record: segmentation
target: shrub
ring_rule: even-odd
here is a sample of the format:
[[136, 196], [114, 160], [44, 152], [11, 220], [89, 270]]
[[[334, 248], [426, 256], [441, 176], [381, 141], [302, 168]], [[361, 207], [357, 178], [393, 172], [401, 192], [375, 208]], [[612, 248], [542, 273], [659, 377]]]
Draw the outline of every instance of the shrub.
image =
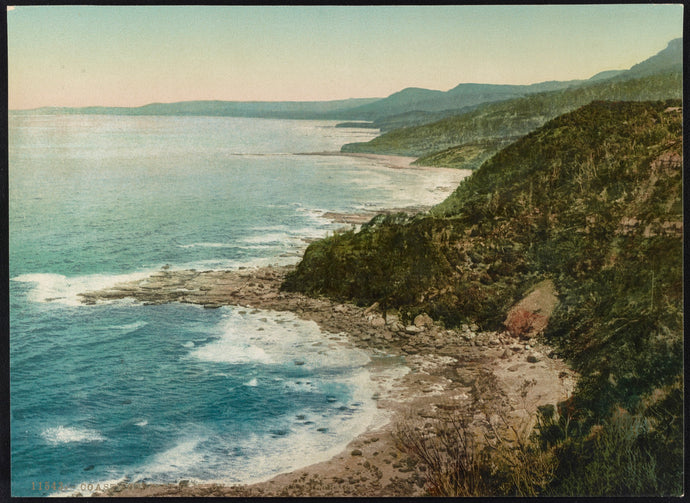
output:
[[490, 470], [488, 461], [480, 450], [473, 434], [470, 429], [468, 418], [451, 413], [439, 420], [435, 421], [434, 428], [422, 429], [409, 422], [399, 424], [395, 435], [401, 449], [425, 465], [424, 477], [426, 483], [425, 488], [430, 495], [450, 497], [463, 496], [484, 496], [491, 493], [489, 479]]

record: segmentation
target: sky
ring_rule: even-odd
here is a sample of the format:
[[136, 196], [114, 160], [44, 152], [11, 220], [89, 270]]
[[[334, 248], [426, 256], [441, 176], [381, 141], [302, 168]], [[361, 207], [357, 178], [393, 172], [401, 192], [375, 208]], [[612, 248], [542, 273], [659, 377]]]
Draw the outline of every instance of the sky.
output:
[[484, 5], [440, 6], [18, 6], [7, 10], [8, 52], [8, 108], [25, 109], [46, 106], [139, 106], [147, 103], [213, 99], [235, 101], [316, 101], [366, 97], [384, 97], [409, 86], [446, 91], [460, 83], [527, 84], [549, 80], [583, 79], [607, 69], [626, 69], [664, 49], [670, 40], [682, 36], [683, 4], [594, 5], [488, 6]]

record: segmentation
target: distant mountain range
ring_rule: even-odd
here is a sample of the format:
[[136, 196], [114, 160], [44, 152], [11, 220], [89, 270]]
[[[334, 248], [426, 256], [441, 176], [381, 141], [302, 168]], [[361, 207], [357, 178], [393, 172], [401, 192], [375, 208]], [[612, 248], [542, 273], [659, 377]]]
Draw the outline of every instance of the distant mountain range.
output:
[[[560, 89], [529, 93], [508, 99], [496, 99], [441, 117], [436, 113], [417, 113], [413, 118], [416, 122], [403, 123], [368, 142], [344, 145], [342, 151], [349, 152], [392, 154], [419, 157], [417, 163], [422, 165], [474, 169], [509, 143], [541, 126], [552, 118], [597, 100], [634, 101], [682, 98], [682, 41], [678, 39], [671, 42], [663, 51], [625, 71], [603, 72], [586, 81], [573, 83]], [[481, 88], [465, 84], [454, 89], [475, 90]], [[387, 124], [392, 118], [378, 119], [375, 123]], [[377, 107], [381, 102], [364, 106]], [[548, 89], [548, 85], [542, 85], [541, 89]]]
[[380, 100], [379, 98], [360, 98], [343, 100], [300, 102], [291, 101], [277, 102], [245, 102], [212, 100], [208, 101], [189, 101], [170, 103], [153, 103], [138, 107], [110, 107], [96, 106], [75, 108], [67, 107], [46, 107], [28, 111], [32, 113], [67, 114], [88, 114], [170, 116], [223, 116], [294, 119], [310, 119], [328, 117], [340, 117], [343, 110], [348, 110], [373, 103]]
[[383, 130], [432, 122], [442, 118], [467, 112], [481, 104], [512, 99], [539, 93], [569, 89], [605, 80], [637, 78], [672, 69], [682, 70], [682, 39], [675, 39], [669, 43], [667, 48], [651, 58], [636, 65], [626, 71], [612, 70], [599, 73], [587, 80], [551, 81], [527, 85], [502, 85], [471, 83], [463, 83], [445, 92], [420, 88], [406, 88], [385, 98], [357, 98], [345, 100], [300, 102], [280, 102], [190, 101], [171, 103], [154, 103], [138, 107], [48, 107], [27, 111], [33, 113], [139, 115], [231, 116], [267, 118], [357, 120], [372, 121]]

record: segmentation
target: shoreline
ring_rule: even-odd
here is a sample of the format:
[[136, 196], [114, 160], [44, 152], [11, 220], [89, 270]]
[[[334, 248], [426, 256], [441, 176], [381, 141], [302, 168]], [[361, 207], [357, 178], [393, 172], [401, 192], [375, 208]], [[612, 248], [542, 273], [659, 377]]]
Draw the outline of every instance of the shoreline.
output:
[[466, 173], [468, 176], [473, 170], [433, 166], [411, 165], [419, 158], [415, 157], [396, 155], [352, 152], [330, 151], [323, 151], [321, 152], [305, 152], [297, 153], [294, 155], [317, 156], [329, 156], [348, 157], [372, 160], [386, 167], [394, 169], [436, 170], [442, 171], [447, 170]]
[[[424, 469], [401, 448], [395, 434], [400, 426], [412, 425], [422, 431], [431, 431], [447, 414], [461, 412], [472, 418], [471, 427], [479, 436], [490, 431], [498, 415], [508, 418], [517, 429], [530, 429], [537, 406], [566, 399], [574, 389], [576, 376], [552, 351], [533, 337], [524, 340], [510, 336], [508, 332], [481, 332], [474, 326], [448, 330], [427, 316], [418, 317], [412, 325], [402, 326], [399, 313], [383, 312], [375, 305], [366, 308], [279, 290], [285, 276], [295, 265], [205, 271], [161, 269], [148, 277], [118, 284], [110, 288], [81, 294], [81, 301], [88, 304], [127, 298], [146, 304], [189, 303], [209, 308], [228, 306], [291, 312], [303, 319], [313, 321], [325, 332], [346, 334], [348, 346], [364, 350], [371, 360], [366, 366], [374, 386], [378, 423], [374, 420], [341, 451], [328, 459], [247, 484], [196, 483], [186, 479], [167, 484], [131, 483], [126, 479], [104, 491], [91, 493], [95, 497], [223, 496], [234, 497], [289, 496], [336, 496], [399, 497], [424, 495]], [[413, 157], [358, 153], [344, 153], [339, 151], [296, 154], [355, 157], [370, 160], [392, 169], [448, 170], [453, 168], [412, 166]], [[335, 222], [359, 226], [377, 215], [401, 212], [412, 214], [428, 211], [432, 206], [416, 205], [407, 207], [349, 213], [328, 212], [322, 216]]]
[[295, 154], [295, 155], [316, 156], [325, 156], [348, 157], [366, 159], [375, 161], [387, 167], [395, 169], [405, 169], [410, 168], [415, 169], [424, 167], [418, 166], [410, 166], [417, 158], [415, 157], [380, 154], [358, 153], [352, 153], [337, 151], [322, 151], [320, 152], [304, 152]]
[[323, 331], [347, 334], [347, 344], [366, 351], [372, 361], [366, 365], [377, 388], [376, 402], [379, 413], [387, 415], [389, 420], [382, 425], [370, 424], [364, 433], [354, 438], [343, 451], [328, 460], [316, 463], [251, 484], [229, 485], [180, 481], [176, 484], [131, 484], [126, 480], [94, 496], [419, 496], [424, 494], [423, 472], [406, 453], [398, 449], [395, 433], [399, 425], [412, 424], [424, 431], [430, 429], [450, 411], [462, 411], [472, 418], [472, 428], [478, 432], [488, 432], [497, 415], [509, 418], [520, 428], [529, 428], [537, 406], [565, 400], [575, 387], [576, 375], [536, 338], [524, 339], [513, 337], [507, 332], [479, 332], [475, 326], [449, 330], [425, 316], [416, 317], [414, 325], [403, 326], [397, 313], [380, 311], [376, 305], [367, 308], [280, 291], [283, 278], [293, 266], [269, 267], [233, 271], [162, 270], [145, 279], [122, 283], [103, 290], [80, 294], [83, 303], [89, 304], [127, 298], [146, 304], [177, 302], [197, 304], [207, 308], [229, 306], [293, 312], [303, 319], [316, 322]]

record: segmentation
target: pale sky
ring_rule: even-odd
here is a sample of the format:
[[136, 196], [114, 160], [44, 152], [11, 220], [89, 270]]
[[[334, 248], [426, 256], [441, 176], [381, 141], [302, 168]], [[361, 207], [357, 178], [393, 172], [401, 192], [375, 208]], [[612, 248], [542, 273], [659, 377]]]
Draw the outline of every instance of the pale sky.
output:
[[446, 91], [460, 83], [526, 84], [548, 80], [584, 79], [607, 69], [626, 69], [664, 49], [670, 40], [682, 36], [683, 5], [620, 4], [608, 5], [494, 6], [205, 6], [19, 6], [7, 11], [8, 47], [8, 100], [10, 110], [51, 106], [140, 106], [148, 103], [214, 99], [238, 101], [327, 100], [357, 97], [384, 97], [409, 86]]

